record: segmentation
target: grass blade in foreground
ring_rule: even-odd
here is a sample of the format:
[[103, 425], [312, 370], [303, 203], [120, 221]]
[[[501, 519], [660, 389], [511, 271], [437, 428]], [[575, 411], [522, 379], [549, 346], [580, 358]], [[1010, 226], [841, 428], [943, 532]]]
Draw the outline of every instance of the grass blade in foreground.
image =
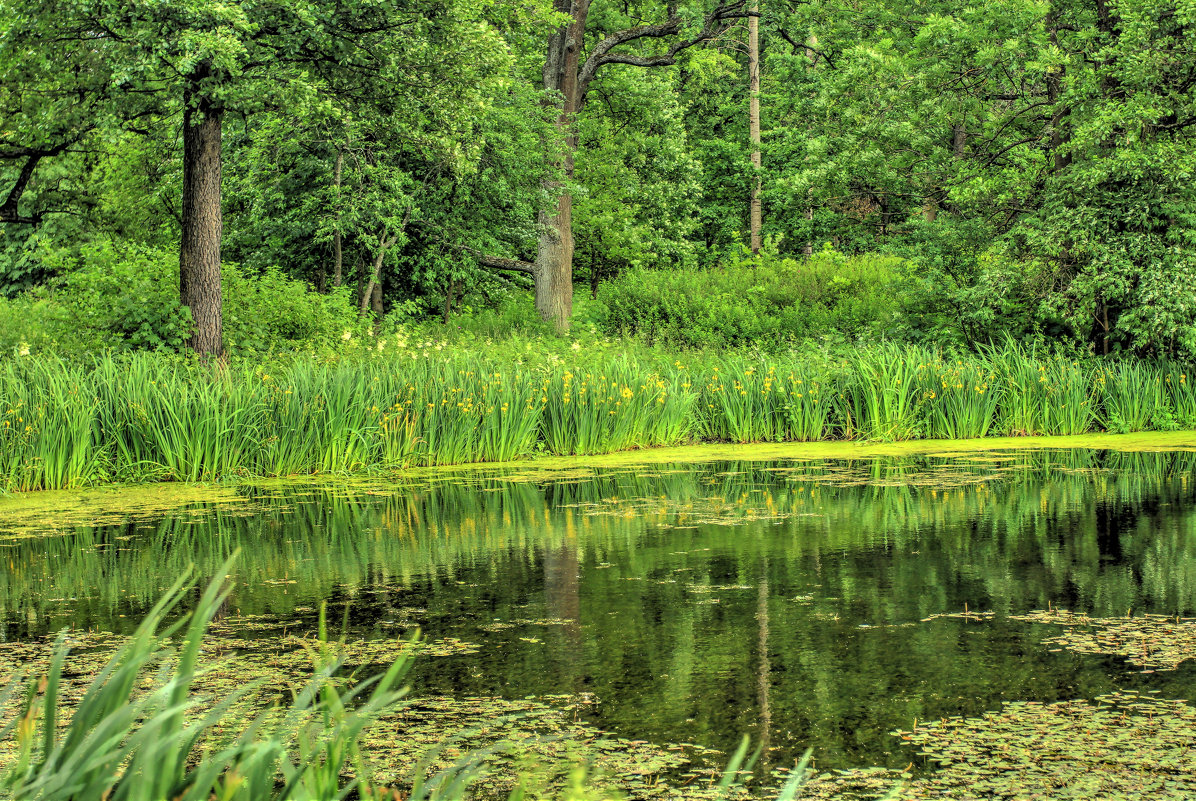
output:
[[[262, 801], [332, 801], [356, 792], [362, 797], [383, 797], [379, 788], [369, 787], [358, 745], [362, 733], [380, 716], [397, 707], [407, 691], [399, 686], [409, 671], [411, 649], [406, 649], [385, 673], [344, 689], [332, 679], [344, 663], [334, 650], [316, 659], [315, 675], [286, 709], [266, 708], [245, 723], [229, 713], [254, 687], [250, 685], [203, 712], [190, 690], [198, 669], [199, 647], [210, 620], [228, 593], [223, 577], [212, 581], [194, 609], [172, 624], [167, 624], [195, 583], [188, 572], [164, 596], [90, 683], [73, 712], [62, 707], [60, 687], [68, 648], [65, 635], [58, 639], [47, 675], [31, 681], [19, 717], [1, 733], [17, 738], [18, 758], [5, 777], [5, 788], [15, 801], [160, 801], [165, 798], [187, 801]], [[459, 791], [468, 781], [468, 769], [447, 785]], [[182, 651], [171, 649], [170, 636], [183, 631]], [[233, 736], [216, 737], [216, 728], [234, 729]], [[224, 576], [232, 564], [230, 559], [216, 575]], [[435, 792], [425, 794], [426, 799], [447, 798]]]

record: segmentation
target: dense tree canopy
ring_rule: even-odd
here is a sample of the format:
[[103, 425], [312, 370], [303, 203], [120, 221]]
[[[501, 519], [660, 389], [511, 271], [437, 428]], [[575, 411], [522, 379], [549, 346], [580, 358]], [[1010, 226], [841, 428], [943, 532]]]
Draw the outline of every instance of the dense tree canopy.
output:
[[[966, 7], [935, 0], [688, 2], [425, 0], [152, 3], [141, 0], [0, 2], [0, 290], [10, 295], [60, 283], [95, 243], [180, 254], [181, 300], [191, 317], [193, 347], [219, 352], [220, 264], [236, 264], [250, 278], [277, 270], [368, 314], [451, 315], [455, 307], [524, 292], [560, 331], [568, 327], [574, 283], [597, 285], [629, 269], [750, 267], [776, 257], [804, 258], [822, 249], [903, 256], [913, 267], [897, 278], [904, 301], [894, 334], [969, 346], [1004, 336], [1055, 338], [1100, 352], [1196, 355], [1196, 57], [1196, 7], [1183, 0], [1022, 0]], [[759, 19], [762, 167], [752, 164], [748, 31], [748, 19]], [[746, 262], [752, 189], [760, 181], [764, 251]]]

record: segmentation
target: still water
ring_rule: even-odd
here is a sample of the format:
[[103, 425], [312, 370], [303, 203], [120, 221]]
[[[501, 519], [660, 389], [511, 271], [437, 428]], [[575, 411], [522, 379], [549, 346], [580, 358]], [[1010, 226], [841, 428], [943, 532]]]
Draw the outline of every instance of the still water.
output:
[[[1089, 451], [1035, 451], [849, 461], [739, 462], [527, 473], [476, 470], [395, 482], [379, 480], [244, 488], [239, 503], [193, 504], [163, 517], [5, 539], [0, 521], [0, 640], [35, 639], [62, 627], [125, 632], [189, 562], [209, 577], [236, 548], [240, 550], [228, 620], [282, 620], [295, 630], [310, 629], [322, 601], [336, 620], [346, 615], [352, 638], [396, 638], [419, 626], [430, 639], [453, 638], [477, 646], [477, 652], [422, 660], [414, 680], [415, 693], [507, 698], [587, 693], [589, 722], [625, 737], [728, 749], [745, 733], [768, 743], [767, 761], [783, 765], [811, 746], [821, 767], [904, 766], [911, 758], [889, 733], [913, 722], [994, 710], [1004, 701], [1088, 698], [1119, 689], [1158, 690], [1167, 698], [1196, 698], [1196, 667], [1143, 674], [1116, 656], [1085, 655], [1043, 646], [1050, 626], [1009, 620], [1007, 616], [1054, 607], [1109, 617], [1135, 612], [1196, 615], [1196, 453], [1142, 454]], [[996, 612], [994, 620], [934, 616], [966, 610]]]

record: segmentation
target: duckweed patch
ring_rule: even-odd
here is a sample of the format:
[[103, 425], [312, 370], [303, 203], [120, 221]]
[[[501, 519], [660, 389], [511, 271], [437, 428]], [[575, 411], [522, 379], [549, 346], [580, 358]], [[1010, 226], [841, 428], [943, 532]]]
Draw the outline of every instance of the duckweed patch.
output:
[[1093, 700], [1056, 703], [1010, 702], [997, 711], [974, 718], [956, 718], [924, 724], [896, 735], [937, 766], [937, 772], [915, 784], [909, 798], [1072, 799], [1187, 799], [1196, 794], [1196, 774], [1192, 770], [1192, 744], [1196, 739], [1196, 710], [1181, 700], [1166, 700], [1134, 693], [1112, 693]]
[[1043, 644], [1056, 645], [1078, 653], [1122, 656], [1129, 664], [1142, 668], [1144, 673], [1159, 670], [1174, 670], [1183, 662], [1196, 657], [1196, 619], [1149, 614], [1142, 614], [1121, 618], [1096, 618], [1063, 610], [1035, 611], [1015, 618], [1023, 621], [1065, 626], [1063, 634], [1045, 640]]
[[880, 767], [820, 772], [803, 788], [801, 797], [813, 801], [875, 801], [900, 788], [895, 797], [904, 801], [927, 799], [959, 799], [995, 801], [1025, 801], [1029, 799], [1127, 801], [1131, 799], [1189, 799], [1196, 795], [1196, 774], [1192, 770], [1192, 744], [1196, 736], [1196, 710], [1185, 702], [1132, 693], [1111, 693], [1086, 702], [1079, 700], [1056, 703], [1008, 702], [998, 710], [976, 717], [957, 717], [924, 723], [918, 721], [913, 729], [891, 733], [911, 749], [911, 771], [920, 758], [926, 765], [912, 773]]
[[55, 533], [68, 533], [78, 526], [97, 526], [122, 524], [131, 521], [156, 519], [170, 513], [205, 517], [214, 512], [248, 516], [258, 509], [247, 496], [232, 485], [158, 484], [145, 486], [100, 488], [79, 490], [56, 490], [38, 493], [7, 496], [0, 495], [0, 540], [31, 537], [42, 537]]
[[[518, 779], [527, 787], [546, 791], [563, 784], [574, 767], [585, 764], [591, 785], [635, 799], [698, 799], [719, 797], [715, 787], [721, 753], [692, 744], [655, 744], [611, 735], [583, 721], [588, 707], [595, 703], [594, 697], [583, 694], [523, 698], [420, 696], [380, 720], [362, 740], [373, 781], [400, 787], [419, 771], [428, 774], [458, 766], [466, 756], [484, 756], [482, 772], [473, 787], [473, 798], [506, 798]], [[204, 638], [204, 665], [194, 684], [194, 714], [201, 714], [237, 690], [252, 689], [237, 705], [246, 717], [302, 688], [312, 669], [314, 653], [327, 645], [294, 634], [265, 640], [230, 636], [226, 626], [217, 626]], [[68, 636], [71, 651], [60, 694], [63, 708], [68, 710], [80, 701], [88, 683], [125, 640], [108, 634], [81, 632]], [[421, 659], [473, 653], [477, 647], [449, 637], [424, 643], [378, 641], [341, 643], [335, 647], [354, 674], [392, 661], [404, 650], [415, 647]], [[38, 676], [49, 667], [52, 641], [0, 644], [0, 683]], [[0, 768], [17, 756], [12, 739], [0, 741]], [[0, 727], [16, 712], [15, 701], [0, 717]], [[562, 620], [524, 621], [534, 625], [558, 625]], [[219, 737], [226, 729], [218, 725], [212, 733]], [[152, 677], [144, 678], [144, 689], [152, 687]]]
[[[1150, 614], [1129, 615], [1124, 617], [1095, 617], [1058, 608], [1008, 616], [1009, 620], [1031, 623], [1061, 626], [1065, 629], [1061, 634], [1044, 639], [1042, 643], [1078, 653], [1121, 657], [1130, 665], [1141, 668], [1145, 674], [1159, 670], [1175, 670], [1181, 663], [1196, 657], [1196, 618]], [[980, 622], [993, 621], [997, 615], [987, 611], [978, 612], [965, 610], [961, 612], [939, 613], [923, 618], [922, 623], [939, 619], [957, 619]]]

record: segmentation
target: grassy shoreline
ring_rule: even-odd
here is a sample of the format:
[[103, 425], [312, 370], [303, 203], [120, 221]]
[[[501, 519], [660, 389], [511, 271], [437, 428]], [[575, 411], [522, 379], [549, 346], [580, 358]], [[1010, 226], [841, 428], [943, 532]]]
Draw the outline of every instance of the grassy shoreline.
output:
[[1006, 450], [1083, 448], [1137, 452], [1196, 451], [1196, 430], [1123, 434], [1094, 433], [1068, 436], [1004, 437], [962, 440], [917, 440], [894, 443], [841, 441], [792, 443], [707, 443], [633, 450], [586, 456], [543, 456], [509, 461], [419, 467], [348, 474], [322, 474], [267, 478], [234, 477], [218, 482], [180, 483], [103, 484], [83, 488], [37, 491], [0, 496], [0, 527], [11, 531], [43, 525], [52, 529], [132, 514], [153, 515], [196, 502], [237, 503], [236, 486], [272, 487], [335, 482], [373, 481], [390, 476], [406, 480], [482, 471], [522, 476], [542, 472], [547, 479], [554, 473], [583, 469], [649, 466], [673, 463], [693, 464], [729, 460], [747, 461], [845, 459], [864, 459], [902, 455], [944, 456]]
[[838, 359], [735, 353], [694, 354], [686, 361], [661, 354], [578, 354], [574, 360], [527, 363], [480, 353], [388, 353], [355, 360], [219, 365], [182, 362], [152, 354], [73, 365], [56, 360], [28, 359], [0, 364], [0, 491], [26, 492], [111, 483], [193, 482], [319, 474], [348, 474], [431, 466], [510, 462], [534, 456], [583, 457], [695, 443], [897, 442], [1164, 431], [1196, 429], [1196, 393], [1186, 364], [1073, 360], [1057, 355], [1040, 355], [1013, 345], [968, 356], [953, 356], [938, 350], [880, 344]]

